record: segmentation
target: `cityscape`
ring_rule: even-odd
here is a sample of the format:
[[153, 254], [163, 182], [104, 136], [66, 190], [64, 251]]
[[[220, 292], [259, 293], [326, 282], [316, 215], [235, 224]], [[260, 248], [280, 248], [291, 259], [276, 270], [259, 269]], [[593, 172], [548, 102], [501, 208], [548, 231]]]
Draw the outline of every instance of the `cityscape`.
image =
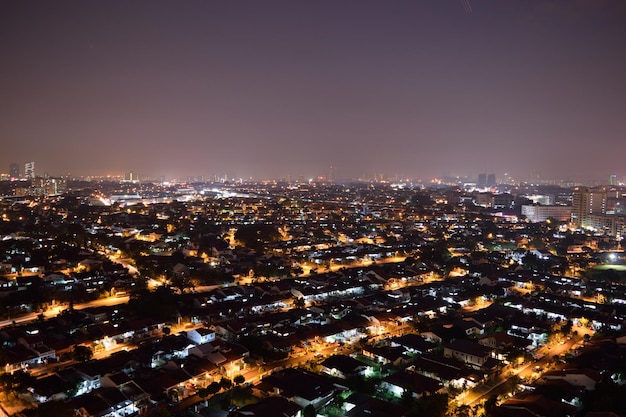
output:
[[95, 2], [30, 0], [0, 3], [0, 258], [0, 417], [626, 417], [626, 123], [626, 3], [622, 0], [437, 0], [193, 1], [144, 0]]
[[622, 408], [626, 343], [625, 187], [612, 176], [601, 186], [533, 184], [502, 184], [496, 174], [481, 174], [472, 182], [418, 184], [381, 181], [340, 183], [323, 180], [250, 182], [229, 180], [172, 183], [143, 181], [130, 172], [124, 178], [83, 180], [38, 176], [31, 161], [21, 175], [12, 163], [10, 178], [1, 182], [0, 269], [2, 357], [5, 363], [0, 404], [5, 415], [64, 416], [194, 415], [254, 416], [514, 416], [521, 415], [572, 416]]

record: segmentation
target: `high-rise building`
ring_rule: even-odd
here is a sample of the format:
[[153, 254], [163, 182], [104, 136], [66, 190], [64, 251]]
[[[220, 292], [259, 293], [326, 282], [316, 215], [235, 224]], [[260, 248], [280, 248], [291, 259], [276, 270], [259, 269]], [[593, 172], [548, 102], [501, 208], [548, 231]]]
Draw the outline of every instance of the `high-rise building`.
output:
[[138, 182], [139, 180], [138, 174], [137, 173], [130, 171], [132, 172], [126, 172], [124, 177], [124, 181], [131, 182]]
[[521, 214], [525, 216], [529, 221], [533, 223], [546, 221], [547, 219], [552, 218], [561, 221], [569, 221], [572, 213], [572, 207], [555, 205], [521, 205]]
[[572, 201], [572, 219], [575, 225], [582, 227], [588, 227], [592, 217], [606, 214], [608, 194], [604, 189], [593, 189], [582, 187], [574, 189]]
[[478, 175], [477, 186], [479, 188], [483, 188], [487, 186], [487, 174], [483, 173], [482, 173]]
[[478, 176], [477, 183], [477, 187], [480, 188], [494, 187], [497, 185], [496, 182], [496, 178], [495, 174], [491, 173], [493, 174], [480, 173]]
[[609, 176], [609, 184], [612, 186], [617, 185], [617, 175], [613, 174]]
[[42, 177], [37, 177], [33, 179], [30, 192], [32, 195], [43, 196], [50, 196], [59, 195], [63, 194], [66, 190], [66, 180], [63, 178], [51, 178], [47, 176]]
[[30, 161], [32, 162], [29, 162], [25, 163], [24, 172], [24, 177], [27, 179], [31, 179], [35, 178], [35, 162]]
[[19, 165], [16, 163], [11, 163], [9, 167], [9, 176], [11, 180], [15, 180], [19, 179]]

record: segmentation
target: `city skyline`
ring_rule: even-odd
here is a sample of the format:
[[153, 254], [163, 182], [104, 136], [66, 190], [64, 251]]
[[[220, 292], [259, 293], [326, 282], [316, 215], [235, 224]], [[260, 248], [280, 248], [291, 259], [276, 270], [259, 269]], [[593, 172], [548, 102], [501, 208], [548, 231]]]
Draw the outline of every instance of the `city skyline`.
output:
[[332, 167], [335, 178], [354, 178], [381, 173], [389, 177], [423, 179], [445, 176], [477, 176], [481, 173], [509, 174], [523, 180], [538, 172], [542, 178], [592, 179], [607, 182], [610, 175], [624, 178], [621, 157], [626, 129], [621, 119], [626, 110], [626, 32], [621, 24], [626, 16], [626, 5], [618, 1], [534, 1], [504, 4], [496, 1], [449, 2], [317, 2], [308, 4], [272, 1], [260, 4], [228, 3], [107, 2], [102, 4], [29, 2], [2, 4], [0, 53], [6, 58], [0, 73], [0, 86], [5, 96], [0, 113], [0, 172], [7, 172], [11, 163], [36, 162], [37, 174], [89, 176], [135, 172], [147, 177], [180, 177], [222, 174], [254, 179], [325, 175]]
[[0, 171], [0, 180], [21, 181], [37, 178], [62, 178], [70, 180], [140, 182], [184, 183], [197, 182], [254, 182], [277, 181], [300, 182], [320, 181], [334, 183], [359, 182], [388, 182], [407, 183], [405, 182], [428, 184], [460, 185], [473, 186], [477, 189], [491, 189], [500, 185], [519, 185], [526, 184], [572, 186], [626, 186], [626, 177], [612, 173], [606, 178], [593, 179], [589, 178], [555, 177], [542, 177], [538, 172], [531, 172], [528, 176], [515, 178], [506, 173], [481, 172], [477, 174], [457, 175], [444, 175], [427, 179], [397, 176], [371, 172], [355, 177], [344, 178], [335, 176], [335, 170], [331, 166], [328, 171], [309, 176], [300, 175], [296, 176], [289, 175], [282, 177], [241, 177], [231, 173], [216, 173], [193, 175], [183, 175], [167, 177], [162, 175], [150, 176], [135, 171], [100, 173], [96, 173], [89, 175], [81, 175], [69, 173], [61, 174], [54, 172], [39, 172], [34, 169], [34, 160], [23, 164], [22, 169], [18, 163], [10, 163], [8, 172]]

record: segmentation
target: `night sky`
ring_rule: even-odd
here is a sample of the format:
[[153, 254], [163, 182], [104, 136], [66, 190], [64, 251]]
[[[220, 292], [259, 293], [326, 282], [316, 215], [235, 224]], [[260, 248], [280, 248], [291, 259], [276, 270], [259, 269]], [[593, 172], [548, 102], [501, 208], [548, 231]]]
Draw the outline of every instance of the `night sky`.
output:
[[382, 175], [427, 179], [443, 175], [476, 175], [482, 172], [509, 173], [521, 180], [537, 173], [543, 178], [608, 179], [608, 174], [626, 175], [626, 0], [470, 0], [350, 1], [346, 0], [226, 1], [31, 1], [1, 1], [0, 10], [0, 172], [7, 172], [10, 162], [35, 161], [37, 174], [70, 175], [121, 174], [130, 170], [148, 176], [224, 175], [256, 179], [326, 175], [332, 165], [336, 178]]

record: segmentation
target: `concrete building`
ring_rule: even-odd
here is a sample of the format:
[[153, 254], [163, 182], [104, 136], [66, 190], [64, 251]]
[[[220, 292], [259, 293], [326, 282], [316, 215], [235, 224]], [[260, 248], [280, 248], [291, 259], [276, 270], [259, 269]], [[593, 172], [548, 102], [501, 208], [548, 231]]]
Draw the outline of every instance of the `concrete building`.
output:
[[526, 217], [529, 221], [533, 223], [546, 221], [549, 218], [553, 218], [560, 221], [568, 221], [571, 219], [572, 211], [572, 207], [568, 206], [540, 205], [522, 205], [521, 210], [521, 214]]
[[24, 170], [24, 177], [27, 179], [31, 179], [35, 178], [35, 162], [32, 161], [30, 162], [25, 163]]
[[588, 223], [591, 216], [605, 215], [607, 211], [607, 204], [608, 194], [606, 190], [602, 189], [594, 189], [579, 187], [574, 190], [572, 201], [572, 220], [575, 225], [582, 228], [591, 227]]
[[59, 195], [63, 194], [66, 190], [66, 180], [62, 178], [37, 177], [33, 178], [31, 188], [31, 194], [39, 196], [50, 196]]
[[477, 187], [479, 188], [483, 188], [487, 186], [487, 174], [483, 173], [482, 173], [478, 175], [477, 183]]
[[11, 163], [9, 167], [9, 176], [11, 180], [15, 180], [19, 179], [19, 165], [16, 163]]

